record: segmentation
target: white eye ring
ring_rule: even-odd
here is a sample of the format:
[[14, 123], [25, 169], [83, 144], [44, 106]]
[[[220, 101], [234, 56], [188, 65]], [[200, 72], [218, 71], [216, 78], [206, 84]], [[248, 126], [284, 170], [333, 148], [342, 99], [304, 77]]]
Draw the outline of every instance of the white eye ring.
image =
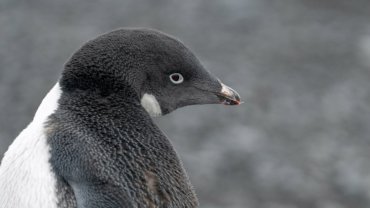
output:
[[174, 73], [169, 76], [169, 77], [172, 83], [177, 84], [179, 84], [183, 82], [184, 80], [183, 76], [179, 73]]

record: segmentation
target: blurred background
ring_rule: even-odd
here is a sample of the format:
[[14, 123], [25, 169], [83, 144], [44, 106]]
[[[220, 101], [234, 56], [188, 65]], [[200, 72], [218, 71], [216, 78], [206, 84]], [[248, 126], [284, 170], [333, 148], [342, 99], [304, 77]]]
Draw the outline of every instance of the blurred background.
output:
[[156, 28], [179, 38], [197, 54], [206, 68], [240, 93], [245, 103], [237, 108], [218, 105], [187, 107], [155, 120], [172, 141], [179, 152], [199, 197], [202, 208], [366, 208], [370, 206], [370, 0], [284, 0], [280, 1], [260, 0], [191, 0], [185, 1], [153, 0], [130, 0], [126, 1], [102, 0], [77, 1], [35, 0], [1, 0], [0, 8], [0, 158], [15, 137], [31, 120], [41, 100], [58, 79], [64, 64], [73, 52], [86, 41], [115, 28], [128, 26]]

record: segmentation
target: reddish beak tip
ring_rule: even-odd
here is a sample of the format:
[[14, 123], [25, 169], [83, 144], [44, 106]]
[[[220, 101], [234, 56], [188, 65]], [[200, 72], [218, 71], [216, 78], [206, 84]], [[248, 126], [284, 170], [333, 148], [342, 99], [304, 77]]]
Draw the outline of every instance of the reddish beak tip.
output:
[[243, 103], [241, 100], [239, 95], [236, 91], [222, 83], [221, 84], [222, 88], [220, 93], [218, 95], [222, 104], [227, 105], [239, 105]]

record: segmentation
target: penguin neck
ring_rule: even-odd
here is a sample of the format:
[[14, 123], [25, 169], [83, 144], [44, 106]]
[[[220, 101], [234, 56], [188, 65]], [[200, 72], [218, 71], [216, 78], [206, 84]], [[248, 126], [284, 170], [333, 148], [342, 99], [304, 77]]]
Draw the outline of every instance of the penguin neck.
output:
[[89, 117], [86, 115], [94, 115], [90, 117], [105, 117], [120, 118], [124, 114], [125, 114], [129, 111], [135, 112], [140, 111], [142, 107], [140, 103], [139, 96], [132, 90], [126, 89], [104, 96], [96, 91], [83, 90], [78, 90], [71, 92], [63, 92], [61, 96], [59, 109], [72, 113], [76, 115], [81, 115], [85, 117]]

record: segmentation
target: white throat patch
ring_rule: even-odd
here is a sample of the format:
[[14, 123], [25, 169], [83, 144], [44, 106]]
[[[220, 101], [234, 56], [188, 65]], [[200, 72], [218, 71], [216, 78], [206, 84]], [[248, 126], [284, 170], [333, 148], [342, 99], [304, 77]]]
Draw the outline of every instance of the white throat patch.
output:
[[18, 136], [10, 146], [8, 150], [5, 154], [0, 167], [0, 207], [15, 208], [57, 208], [56, 183], [56, 179], [49, 162], [50, 156], [50, 148], [46, 140], [44, 124], [48, 117], [57, 109], [58, 105], [57, 101], [60, 97], [61, 91], [58, 82], [45, 97], [39, 107], [32, 121]]
[[149, 94], [145, 93], [141, 99], [141, 104], [148, 113], [153, 117], [159, 116], [162, 115], [162, 112], [159, 104], [157, 100], [154, 95]]

